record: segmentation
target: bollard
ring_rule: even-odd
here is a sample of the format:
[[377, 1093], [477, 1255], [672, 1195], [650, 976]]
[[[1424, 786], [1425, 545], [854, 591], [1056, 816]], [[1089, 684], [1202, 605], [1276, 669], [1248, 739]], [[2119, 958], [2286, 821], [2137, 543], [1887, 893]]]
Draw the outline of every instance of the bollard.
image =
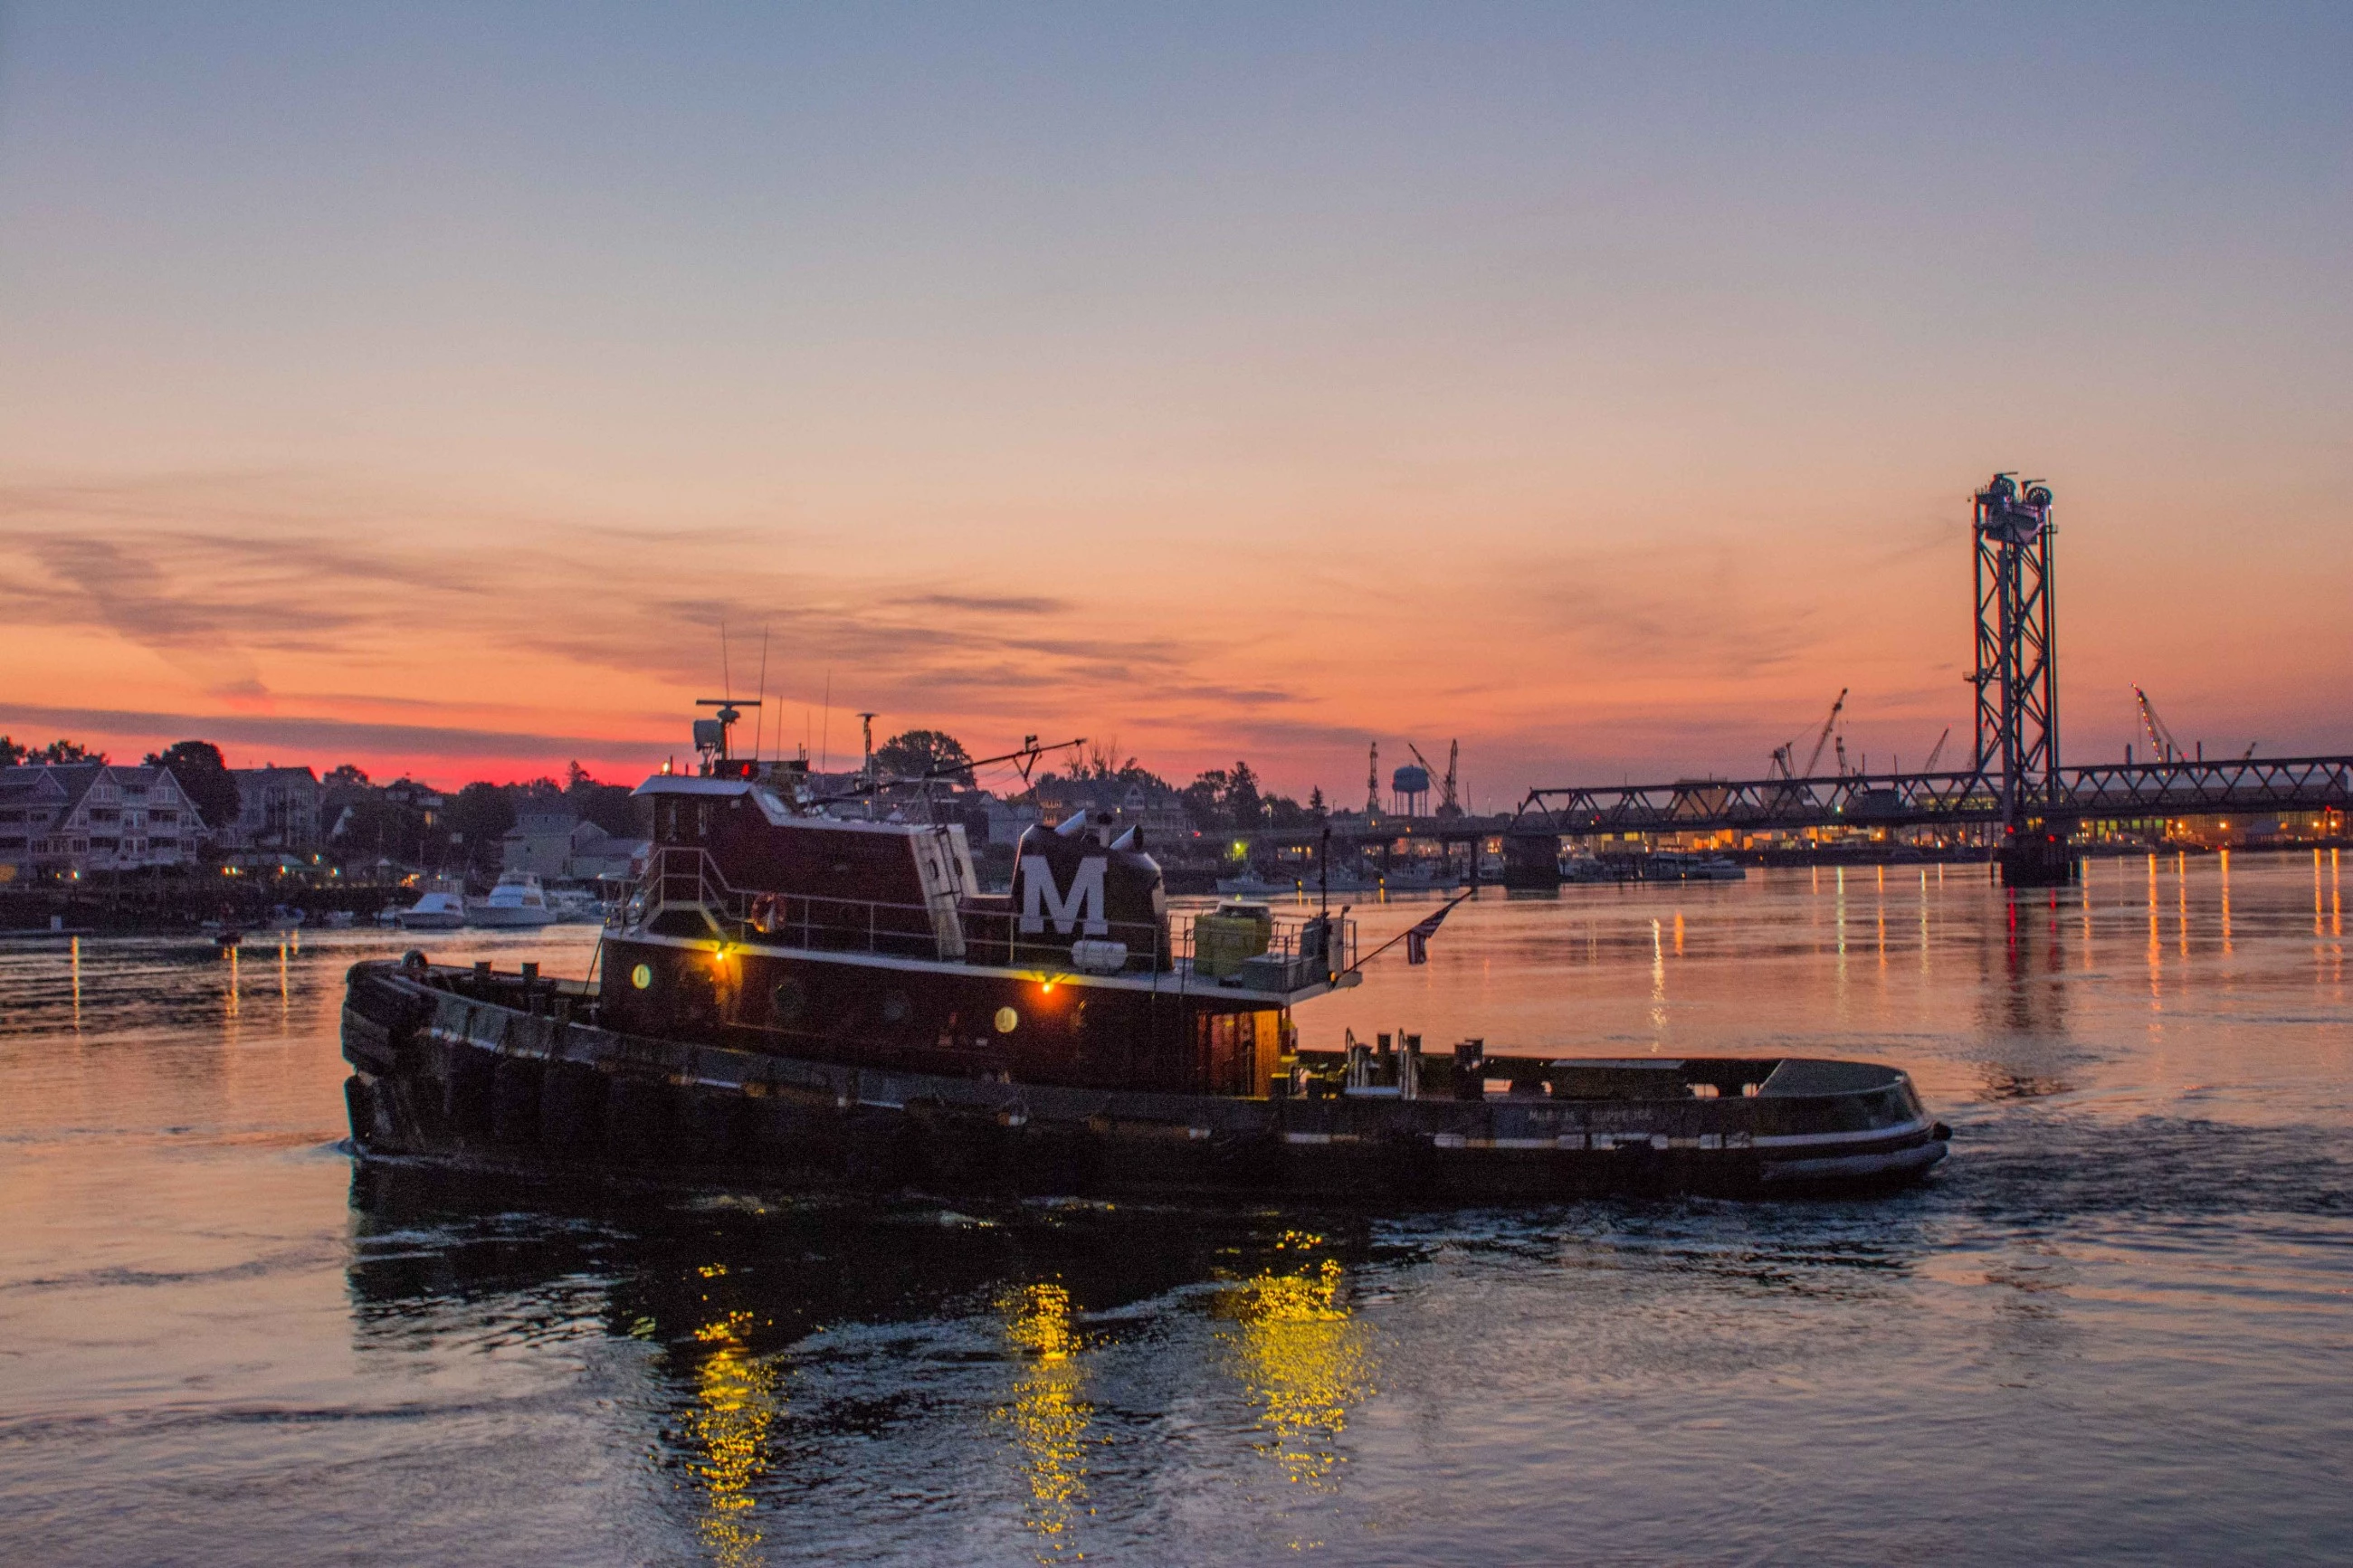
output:
[[1454, 1049], [1455, 1075], [1455, 1098], [1459, 1100], [1480, 1100], [1484, 1099], [1483, 1074], [1483, 1039], [1470, 1039], [1458, 1043]]
[[478, 983], [486, 984], [491, 979], [492, 970], [491, 962], [487, 960], [480, 960], [475, 963], [473, 968], [474, 980]]
[[521, 965], [522, 978], [527, 987], [535, 984], [539, 977], [539, 963], [534, 961], [525, 961]]

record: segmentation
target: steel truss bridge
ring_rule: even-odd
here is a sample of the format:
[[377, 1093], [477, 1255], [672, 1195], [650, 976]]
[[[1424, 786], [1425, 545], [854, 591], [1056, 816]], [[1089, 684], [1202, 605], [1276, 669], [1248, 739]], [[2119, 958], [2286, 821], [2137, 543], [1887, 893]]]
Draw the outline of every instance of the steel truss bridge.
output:
[[2105, 765], [2057, 770], [2036, 782], [2011, 805], [2000, 773], [1890, 773], [1754, 781], [1684, 780], [1658, 784], [1532, 789], [1510, 828], [1514, 834], [1652, 834], [1724, 830], [1790, 831], [1826, 826], [1896, 827], [2004, 824], [2021, 811], [2057, 824], [2097, 820], [2146, 820], [2193, 815], [2299, 813], [2353, 809], [2353, 755]]
[[[2145, 820], [2188, 815], [2341, 810], [2348, 805], [2353, 758], [2181, 760], [2167, 740], [2158, 763], [2066, 769], [2061, 766], [2053, 551], [2056, 525], [2052, 490], [2044, 483], [1999, 472], [1972, 496], [1976, 738], [1969, 771], [1959, 773], [1679, 782], [1661, 785], [1531, 790], [1517, 816], [1516, 832], [1577, 834], [2000, 825], [1996, 854], [2007, 886], [2062, 886], [2079, 873], [2065, 837], [2087, 819]], [[1552, 867], [1520, 868], [1531, 887], [1552, 878]]]

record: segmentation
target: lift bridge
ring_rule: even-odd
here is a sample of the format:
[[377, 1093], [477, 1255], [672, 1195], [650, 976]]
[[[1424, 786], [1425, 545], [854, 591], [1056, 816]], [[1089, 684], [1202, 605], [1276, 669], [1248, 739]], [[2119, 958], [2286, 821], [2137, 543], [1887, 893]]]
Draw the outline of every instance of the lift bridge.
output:
[[1996, 854], [2008, 886], [2054, 886], [2073, 880], [2079, 866], [2066, 840], [2086, 818], [2147, 819], [2194, 814], [2340, 811], [2353, 805], [2353, 756], [2164, 762], [2073, 768], [2061, 766], [2052, 565], [2052, 495], [2046, 486], [2000, 474], [1974, 495], [1976, 744], [1971, 766], [1958, 772], [1769, 778], [1751, 781], [1688, 780], [1659, 784], [1532, 789], [1510, 829], [1524, 843], [1535, 837], [1736, 830], [1766, 831], [1826, 827], [1995, 826], [2000, 830]]

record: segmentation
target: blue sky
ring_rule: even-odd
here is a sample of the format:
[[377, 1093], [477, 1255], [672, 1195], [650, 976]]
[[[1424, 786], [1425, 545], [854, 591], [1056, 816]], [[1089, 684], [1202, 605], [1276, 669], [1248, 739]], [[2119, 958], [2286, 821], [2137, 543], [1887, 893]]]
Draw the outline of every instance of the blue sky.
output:
[[1366, 738], [1461, 736], [1495, 786], [1648, 771], [1747, 771], [1852, 684], [1856, 749], [1917, 752], [1968, 710], [1966, 491], [1996, 466], [2047, 474], [2062, 494], [2070, 735], [2083, 754], [2117, 754], [2139, 679], [2183, 731], [2272, 750], [2346, 750], [2353, 530], [2346, 526], [2353, 16], [2341, 8], [1440, 7], [937, 8], [11, 5], [0, 26], [0, 727], [236, 716], [240, 732], [307, 744], [330, 722], [447, 755], [458, 732], [517, 765], [602, 737], [617, 767], [644, 761], [717, 666], [717, 626], [769, 628], [790, 703], [818, 692], [984, 738], [1077, 724], [1186, 771], [1244, 750], [1289, 787], [1350, 779]]

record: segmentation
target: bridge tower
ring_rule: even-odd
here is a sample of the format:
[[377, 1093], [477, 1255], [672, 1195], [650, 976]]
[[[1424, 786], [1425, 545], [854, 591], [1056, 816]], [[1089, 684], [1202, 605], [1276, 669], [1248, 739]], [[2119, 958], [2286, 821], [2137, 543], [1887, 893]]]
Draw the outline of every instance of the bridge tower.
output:
[[1998, 474], [1974, 496], [1976, 646], [1976, 772], [1989, 782], [1999, 780], [2005, 837], [2000, 853], [2004, 882], [2011, 886], [2055, 886], [2073, 881], [2076, 866], [2062, 834], [2046, 818], [2046, 808], [2058, 798], [2060, 759], [2052, 555], [2052, 490], [2036, 481], [2021, 489], [2011, 474]]

